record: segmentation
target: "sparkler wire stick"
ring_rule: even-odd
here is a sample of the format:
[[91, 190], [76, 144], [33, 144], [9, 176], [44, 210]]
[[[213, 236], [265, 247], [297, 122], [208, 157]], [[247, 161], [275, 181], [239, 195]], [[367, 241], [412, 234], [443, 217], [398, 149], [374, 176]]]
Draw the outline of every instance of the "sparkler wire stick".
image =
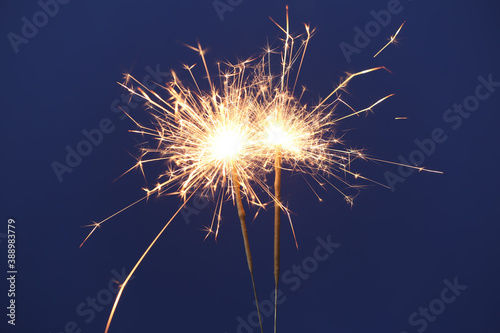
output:
[[278, 287], [280, 271], [280, 231], [281, 221], [280, 217], [281, 209], [281, 149], [279, 145], [276, 147], [275, 164], [275, 181], [274, 185], [275, 195], [274, 193], [275, 199], [274, 207], [275, 209], [275, 214], [274, 218], [275, 222], [274, 237], [274, 268], [275, 290], [275, 301], [274, 332], [277, 333], [277, 309]]
[[258, 300], [254, 278], [253, 269], [253, 264], [250, 249], [248, 234], [245, 221], [246, 215], [243, 205], [241, 195], [241, 187], [234, 165], [233, 167], [232, 174], [236, 204], [241, 225], [241, 229], [243, 238], [248, 267], [250, 272], [256, 305], [259, 321], [260, 329], [262, 333], [263, 333], [262, 321], [261, 318]]
[[[274, 204], [275, 212], [274, 220], [275, 225], [274, 232], [274, 268], [275, 290], [274, 333], [277, 333], [277, 301], [280, 266], [280, 233], [281, 221], [280, 217], [281, 209], [281, 149], [280, 145], [276, 145], [275, 160], [275, 181], [274, 185], [275, 189], [275, 200]], [[286, 6], [286, 37], [283, 60], [283, 67], [281, 79], [281, 91], [283, 92], [285, 88], [284, 84], [284, 80], [286, 72], [285, 68], [287, 61], [288, 41], [290, 37], [289, 30], [289, 9], [287, 4]], [[293, 38], [292, 40], [292, 46], [293, 44]], [[278, 122], [281, 119], [277, 119]], [[277, 113], [279, 116], [280, 112]]]

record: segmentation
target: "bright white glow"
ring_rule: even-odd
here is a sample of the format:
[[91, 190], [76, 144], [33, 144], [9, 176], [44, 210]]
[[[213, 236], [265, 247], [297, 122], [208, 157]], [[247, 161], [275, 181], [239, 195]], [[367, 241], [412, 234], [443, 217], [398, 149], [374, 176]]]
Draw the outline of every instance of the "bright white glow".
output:
[[242, 145], [242, 141], [241, 136], [237, 131], [230, 129], [225, 129], [214, 138], [213, 147], [213, 153], [216, 159], [222, 160], [234, 158], [241, 150]]
[[267, 139], [270, 144], [277, 145], [283, 145], [287, 140], [287, 134], [282, 126], [271, 124], [267, 129], [268, 138]]

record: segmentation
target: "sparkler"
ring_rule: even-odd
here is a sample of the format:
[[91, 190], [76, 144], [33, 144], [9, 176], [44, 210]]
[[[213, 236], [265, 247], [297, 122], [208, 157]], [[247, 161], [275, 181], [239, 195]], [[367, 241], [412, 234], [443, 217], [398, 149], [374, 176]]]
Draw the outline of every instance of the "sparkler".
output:
[[[245, 62], [241, 63], [224, 73], [224, 82], [219, 92], [212, 81], [205, 62], [204, 51], [198, 43], [198, 48], [189, 47], [199, 52], [205, 66], [210, 88], [209, 92], [202, 92], [191, 70], [194, 66], [184, 66], [191, 74], [198, 92], [193, 92], [184, 86], [173, 71], [173, 81], [165, 87], [170, 99], [164, 99], [131, 76], [127, 76], [123, 85], [132, 95], [141, 96], [152, 110], [153, 126], [145, 126], [137, 122], [131, 117], [139, 129], [133, 132], [149, 137], [156, 142], [155, 146], [142, 148], [142, 155], [137, 164], [126, 172], [139, 167], [143, 172], [143, 165], [152, 162], [167, 162], [169, 167], [158, 179], [158, 184], [151, 190], [147, 189], [146, 197], [155, 194], [179, 194], [185, 203], [167, 223], [143, 254], [121, 286], [110, 315], [106, 328], [107, 332], [123, 290], [134, 272], [163, 232], [194, 193], [198, 192], [215, 196], [218, 189], [221, 194], [217, 195], [216, 208], [209, 231], [217, 236], [221, 220], [221, 213], [224, 196], [233, 198], [238, 210], [248, 267], [250, 272], [257, 309], [262, 332], [262, 327], [253, 272], [253, 267], [242, 199], [242, 194], [254, 205], [262, 205], [249, 183], [257, 178], [254, 173], [258, 172], [254, 158], [258, 141], [256, 129], [252, 121], [252, 113], [244, 110], [249, 110], [252, 99], [247, 96], [248, 92], [244, 80]], [[175, 186], [179, 186], [175, 192], [170, 190]], [[92, 231], [107, 219], [95, 225]]]
[[[331, 176], [350, 186], [348, 181], [334, 173], [341, 171], [356, 178], [363, 179], [385, 187], [387, 186], [350, 171], [350, 164], [356, 158], [392, 164], [396, 163], [368, 157], [360, 151], [349, 148], [342, 149], [337, 147], [342, 144], [340, 140], [335, 138], [332, 133], [337, 123], [347, 118], [367, 112], [394, 94], [387, 95], [366, 108], [357, 111], [341, 99], [340, 93], [353, 78], [387, 68], [377, 67], [348, 75], [327, 97], [314, 107], [310, 108], [306, 105], [302, 105], [301, 100], [305, 90], [304, 87], [299, 98], [295, 98], [294, 93], [309, 41], [314, 33], [309, 26], [305, 24], [305, 34], [296, 51], [295, 43], [302, 35], [294, 37], [289, 34], [289, 23], [288, 6], [286, 6], [286, 24], [285, 29], [271, 19], [286, 36], [281, 54], [281, 73], [277, 80], [273, 80], [269, 55], [273, 52], [269, 46], [267, 49], [268, 59], [262, 58], [258, 73], [269, 79], [259, 79], [261, 92], [255, 97], [257, 121], [262, 136], [259, 155], [264, 167], [274, 165], [275, 178], [273, 199], [274, 203], [274, 271], [275, 291], [274, 332], [277, 333], [277, 299], [280, 274], [280, 248], [281, 210], [285, 211], [288, 215], [291, 227], [295, 237], [288, 209], [281, 203], [281, 187], [282, 169], [284, 165], [293, 171], [310, 175], [320, 184], [328, 183], [343, 195], [347, 202], [352, 203], [352, 197], [345, 194], [327, 179]], [[333, 116], [333, 110], [342, 103], [353, 112], [343, 117]], [[293, 86], [288, 88], [293, 65], [299, 62]], [[393, 42], [404, 24], [403, 23], [387, 45], [379, 51], [377, 55]], [[421, 171], [435, 172], [436, 171], [417, 168]], [[267, 168], [268, 173], [272, 169]]]
[[[347, 168], [351, 160], [351, 154], [363, 157], [360, 153], [353, 150], [340, 150], [333, 147], [340, 142], [328, 136], [337, 121], [371, 110], [374, 106], [393, 95], [384, 97], [366, 109], [356, 111], [340, 99], [339, 92], [346, 87], [347, 83], [354, 77], [385, 68], [381, 67], [370, 69], [350, 75], [320, 103], [312, 109], [300, 103], [304, 90], [298, 100], [294, 96], [294, 92], [303, 62], [309, 41], [314, 33], [309, 26], [305, 25], [306, 35], [295, 52], [294, 48], [295, 40], [302, 36], [292, 37], [289, 32], [289, 23], [288, 6], [286, 6], [286, 28], [282, 27], [273, 20], [276, 25], [285, 33], [286, 37], [281, 55], [281, 73], [279, 82], [275, 87], [271, 78], [266, 82], [262, 101], [257, 104], [261, 107], [257, 112], [260, 126], [267, 137], [262, 140], [264, 165], [271, 165], [274, 156], [274, 170], [275, 174], [274, 189], [274, 270], [275, 292], [274, 332], [277, 333], [277, 299], [280, 274], [280, 246], [281, 210], [288, 211], [281, 202], [281, 174], [283, 162], [293, 170], [312, 175], [320, 184], [324, 174], [338, 178], [333, 172], [339, 170], [351, 173]], [[335, 119], [333, 115], [333, 110], [338, 103], [343, 103], [353, 111], [350, 115]], [[299, 67], [292, 90], [288, 88], [292, 65], [300, 59]], [[344, 195], [347, 201], [352, 202], [350, 196]]]
[[[277, 52], [268, 45], [264, 54], [235, 64], [225, 63], [225, 70], [218, 64], [218, 79], [212, 78], [206, 64], [205, 53], [200, 44], [195, 47], [187, 45], [190, 49], [198, 52], [203, 63], [209, 87], [207, 91], [202, 90], [193, 73], [195, 65], [183, 67], [189, 72], [196, 89], [187, 88], [173, 71], [172, 81], [163, 87], [169, 98], [164, 98], [128, 74], [122, 86], [132, 94], [143, 98], [151, 111], [152, 121], [150, 125], [141, 124], [129, 116], [139, 128], [133, 132], [148, 138], [141, 150], [141, 155], [136, 165], [128, 170], [139, 169], [144, 175], [144, 164], [156, 162], [164, 163], [168, 166], [158, 177], [158, 184], [153, 189], [145, 189], [147, 195], [98, 223], [91, 224], [93, 228], [85, 240], [102, 224], [124, 210], [153, 195], [179, 195], [183, 201], [182, 205], [164, 226], [144, 252], [120, 287], [106, 326], [107, 333], [125, 286], [153, 246], [191, 197], [196, 193], [213, 197], [215, 201], [215, 211], [207, 235], [213, 234], [217, 237], [222, 217], [222, 207], [225, 200], [232, 199], [238, 210], [248, 267], [250, 272], [261, 332], [262, 327], [253, 272], [253, 267], [245, 219], [246, 215], [243, 205], [243, 196], [250, 206], [264, 207], [254, 187], [268, 194], [274, 203], [274, 274], [276, 298], [280, 273], [280, 244], [281, 210], [287, 214], [293, 231], [289, 211], [281, 201], [281, 173], [284, 168], [310, 176], [322, 186], [327, 183], [336, 189], [351, 205], [353, 199], [330, 181], [331, 176], [350, 188], [351, 182], [346, 179], [347, 175], [387, 187], [350, 170], [351, 163], [357, 159], [401, 165], [393, 162], [372, 158], [358, 150], [348, 148], [336, 134], [335, 129], [339, 121], [367, 112], [393, 94], [385, 96], [366, 108], [357, 111], [341, 98], [341, 93], [352, 79], [358, 76], [385, 69], [385, 67], [376, 67], [348, 75], [328, 96], [312, 108], [301, 102], [306, 89], [304, 87], [298, 99], [294, 94], [308, 44], [315, 31], [305, 24], [305, 34], [293, 37], [289, 32], [288, 5], [285, 29], [272, 20], [286, 35], [282, 52]], [[271, 54], [281, 54], [280, 75], [272, 75]], [[264, 179], [265, 175], [275, 170], [274, 194]], [[342, 104], [351, 112], [343, 116], [334, 115], [334, 109]], [[299, 63], [293, 86], [289, 88], [292, 67]], [[277, 332], [277, 299], [275, 299], [274, 331]], [[423, 171], [438, 172], [420, 167], [406, 166]]]

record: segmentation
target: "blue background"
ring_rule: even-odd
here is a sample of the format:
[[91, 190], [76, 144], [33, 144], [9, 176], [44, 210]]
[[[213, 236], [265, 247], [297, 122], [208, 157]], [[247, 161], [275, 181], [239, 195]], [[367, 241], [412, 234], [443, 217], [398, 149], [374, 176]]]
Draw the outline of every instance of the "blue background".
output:
[[[369, 11], [386, 9], [388, 0], [289, 1], [292, 33], [302, 33], [304, 21], [318, 28], [308, 50], [299, 83], [311, 89], [310, 101], [326, 96], [344, 74], [384, 64], [393, 72], [376, 72], [352, 81], [347, 98], [358, 109], [392, 92], [397, 95], [375, 108], [375, 113], [342, 123], [346, 141], [378, 157], [395, 161], [417, 149], [413, 140], [429, 138], [434, 128], [442, 128], [448, 137], [424, 163], [426, 167], [444, 171], [443, 175], [418, 172], [397, 185], [395, 192], [376, 186], [361, 191], [352, 210], [332, 188], [320, 192], [324, 202], [319, 203], [305, 181], [284, 171], [283, 197], [295, 214], [293, 219], [300, 248], [296, 251], [289, 227], [282, 228], [282, 273], [312, 255], [319, 236], [342, 245], [293, 291], [291, 283], [281, 285], [287, 299], [279, 309], [279, 332], [416, 332], [423, 325], [411, 325], [407, 319], [441, 295], [446, 278], [469, 287], [424, 329], [428, 332], [500, 332], [500, 296], [498, 184], [498, 132], [500, 91], [494, 93], [454, 131], [442, 118], [446, 110], [474, 93], [480, 75], [500, 81], [498, 6], [497, 1], [402, 1], [403, 10], [348, 63], [339, 46], [343, 42], [353, 44], [355, 26], [362, 28], [373, 19]], [[17, 221], [17, 326], [1, 332], [64, 332], [68, 322], [75, 322], [81, 332], [103, 332], [111, 306], [108, 302], [94, 318], [76, 313], [78, 307], [107, 287], [113, 271], [129, 270], [180, 203], [177, 197], [154, 199], [130, 209], [102, 226], [81, 250], [78, 246], [89, 230], [80, 226], [106, 217], [143, 195], [144, 181], [138, 171], [112, 182], [134, 163], [136, 138], [128, 132], [134, 125], [110, 107], [125, 92], [117, 83], [127, 71], [140, 79], [147, 74], [147, 66], [167, 72], [172, 68], [188, 79], [180, 64], [199, 62], [198, 56], [181, 43], [195, 44], [197, 39], [208, 49], [207, 58], [212, 74], [217, 60], [245, 58], [257, 53], [268, 39], [277, 46], [282, 35], [268, 17], [284, 23], [285, 1], [245, 0], [226, 13], [222, 22], [210, 1], [107, 1], [70, 1], [15, 53], [6, 35], [10, 32], [20, 34], [24, 15], [30, 20], [41, 8], [35, 1], [1, 2], [1, 117], [2, 153], [1, 232], [6, 233], [8, 217]], [[212, 218], [213, 204], [205, 208], [187, 222], [177, 218], [145, 260], [126, 289], [111, 327], [111, 332], [237, 332], [237, 317], [246, 318], [255, 308], [235, 209], [229, 201], [225, 206], [222, 228], [217, 243], [201, 230]], [[273, 286], [272, 261], [272, 211], [262, 212], [249, 228], [260, 300], [268, 299]], [[102, 118], [110, 118], [115, 129], [60, 183], [51, 166], [54, 161], [64, 163], [67, 146], [75, 147], [84, 137], [81, 131], [97, 128]], [[397, 167], [358, 162], [356, 169], [383, 183], [385, 170], [397, 173]], [[406, 19], [397, 47], [392, 45], [375, 59], [371, 57]], [[7, 306], [5, 279], [0, 296], [1, 309]], [[6, 257], [6, 239], [0, 238], [1, 257]], [[265, 331], [271, 332], [272, 318], [264, 319]], [[132, 111], [139, 116], [145, 111], [140, 105]], [[8, 326], [2, 309], [1, 325]], [[393, 119], [405, 115], [409, 120]]]

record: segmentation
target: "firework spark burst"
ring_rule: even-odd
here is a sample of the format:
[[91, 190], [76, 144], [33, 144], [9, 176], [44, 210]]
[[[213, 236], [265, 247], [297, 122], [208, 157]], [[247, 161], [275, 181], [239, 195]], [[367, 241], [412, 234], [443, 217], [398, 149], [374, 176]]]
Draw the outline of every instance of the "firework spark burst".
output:
[[[91, 224], [92, 230], [82, 244], [105, 222], [130, 207], [154, 195], [178, 195], [184, 203], [165, 225], [137, 262], [121, 286], [106, 326], [107, 332], [124, 288], [151, 248], [188, 201], [196, 193], [212, 197], [215, 203], [214, 215], [207, 229], [207, 237], [212, 234], [217, 238], [222, 218], [223, 203], [231, 199], [238, 208], [250, 272], [252, 267], [245, 224], [242, 196], [251, 207], [261, 208], [272, 202], [275, 206], [275, 274], [276, 288], [279, 275], [279, 218], [281, 211], [287, 214], [293, 231], [289, 210], [281, 201], [281, 169], [311, 177], [321, 187], [332, 186], [352, 205], [354, 196], [345, 192], [343, 188], [357, 188], [353, 181], [358, 179], [386, 186], [352, 171], [350, 166], [354, 160], [360, 159], [397, 165], [401, 164], [370, 157], [360, 150], [353, 149], [344, 143], [336, 128], [342, 120], [368, 112], [394, 94], [379, 98], [370, 106], [357, 110], [342, 99], [342, 93], [353, 78], [387, 68], [377, 67], [346, 75], [327, 97], [312, 106], [302, 102], [307, 89], [303, 86], [298, 97], [295, 92], [308, 45], [315, 31], [306, 24], [304, 34], [293, 36], [289, 33], [288, 6], [286, 28], [274, 22], [285, 34], [282, 47], [274, 49], [268, 44], [263, 54], [232, 64], [228, 62], [217, 64], [217, 75], [211, 75], [206, 62], [205, 51], [199, 43], [195, 46], [185, 45], [199, 54], [207, 79], [208, 90], [202, 89], [193, 71], [196, 65], [183, 65], [193, 82], [192, 87], [185, 84], [172, 70], [172, 80], [163, 87], [163, 93], [156, 93], [127, 73], [121, 85], [133, 95], [143, 98], [150, 111], [151, 118], [148, 124], [141, 123], [129, 116], [138, 127], [133, 132], [144, 137], [138, 162], [126, 172], [138, 169], [144, 174], [144, 164], [161, 163], [164, 167], [154, 187], [145, 189], [145, 196], [100, 222]], [[272, 191], [265, 176], [275, 170], [275, 187]], [[341, 106], [347, 111], [343, 116], [336, 110]], [[414, 166], [406, 166], [423, 171], [438, 172]], [[401, 29], [402, 25], [388, 44], [392, 43]], [[307, 182], [319, 199], [312, 183]], [[277, 64], [271, 60], [279, 56]], [[340, 185], [334, 184], [334, 178]]]

